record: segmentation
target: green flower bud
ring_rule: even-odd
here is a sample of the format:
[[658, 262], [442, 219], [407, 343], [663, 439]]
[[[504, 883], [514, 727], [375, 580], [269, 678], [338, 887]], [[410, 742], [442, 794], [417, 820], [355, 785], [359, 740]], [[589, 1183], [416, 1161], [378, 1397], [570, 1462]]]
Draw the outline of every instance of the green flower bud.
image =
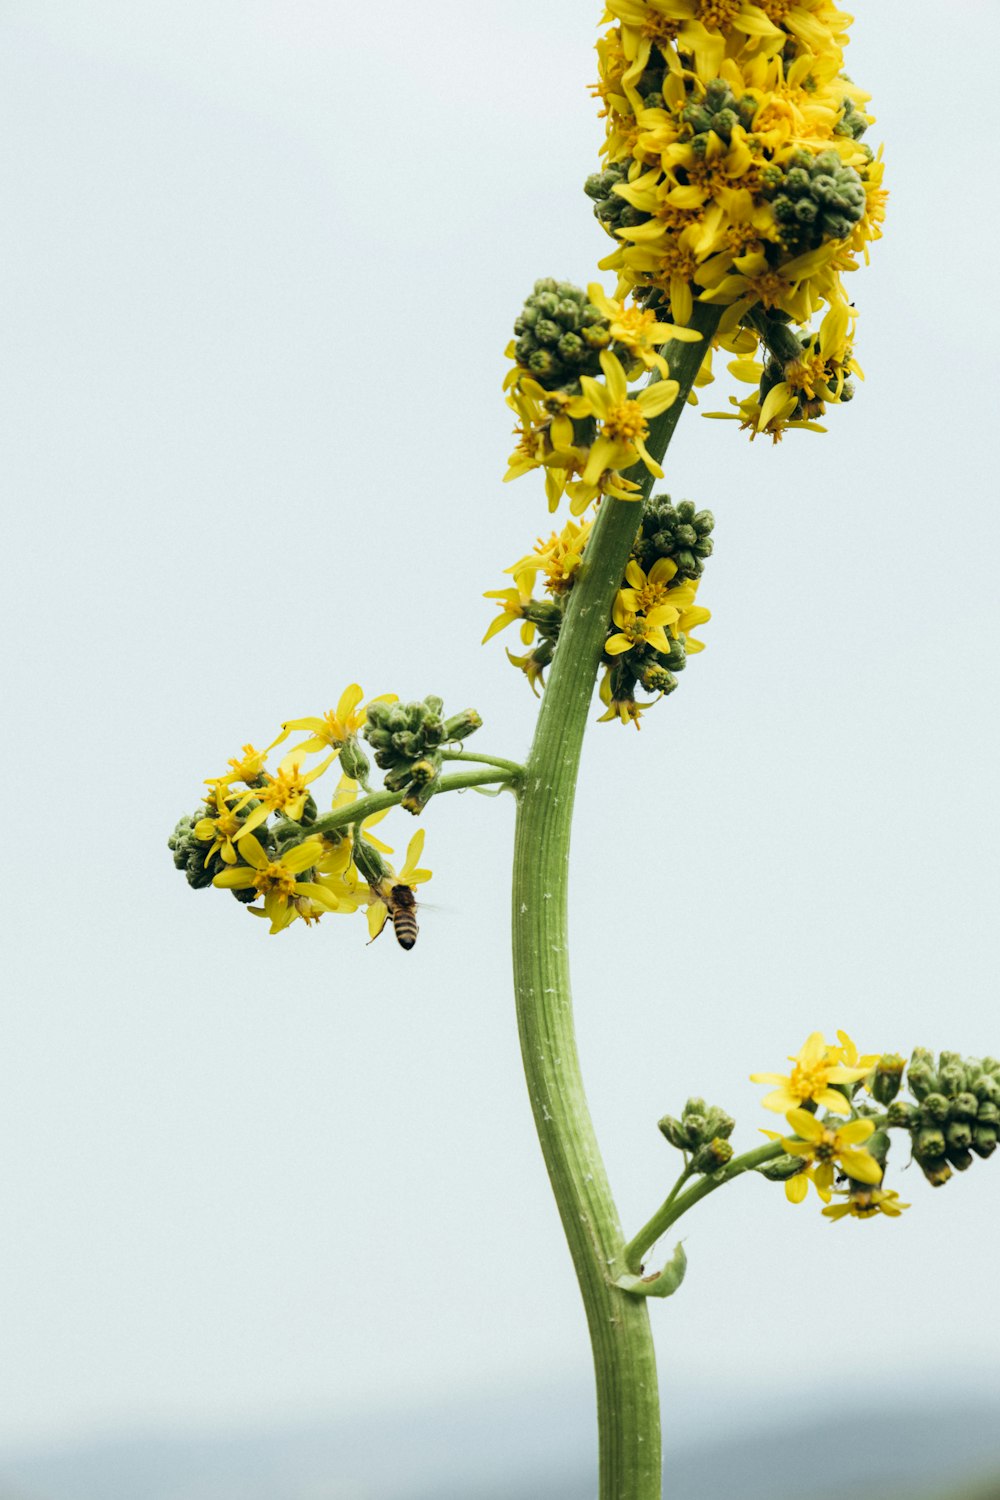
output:
[[915, 1138], [914, 1149], [919, 1158], [936, 1158], [944, 1155], [946, 1147], [944, 1132], [936, 1126], [925, 1126], [918, 1131]]
[[895, 1054], [886, 1054], [879, 1059], [871, 1085], [872, 1096], [881, 1104], [886, 1106], [892, 1103], [900, 1091], [903, 1076], [906, 1066], [905, 1058]]
[[950, 1103], [944, 1095], [939, 1093], [932, 1093], [925, 1096], [922, 1102], [922, 1116], [926, 1121], [939, 1124], [944, 1122], [949, 1118], [950, 1110]]
[[713, 1137], [700, 1147], [693, 1158], [692, 1167], [695, 1172], [706, 1175], [713, 1173], [726, 1166], [733, 1156], [733, 1149], [729, 1141], [718, 1137]]
[[907, 1101], [897, 1099], [890, 1104], [887, 1113], [887, 1119], [890, 1127], [896, 1127], [915, 1128], [920, 1122], [920, 1109]]
[[340, 765], [345, 775], [358, 782], [367, 790], [370, 767], [370, 762], [361, 750], [356, 738], [352, 736], [342, 746], [340, 752]]
[[468, 709], [445, 720], [445, 742], [450, 743], [462, 740], [472, 734], [482, 726], [482, 719], [474, 709]]
[[700, 1145], [706, 1138], [708, 1134], [708, 1121], [707, 1116], [685, 1111], [683, 1122], [690, 1140], [693, 1147]]
[[992, 1155], [996, 1149], [998, 1140], [998, 1128], [994, 1125], [977, 1124], [973, 1132], [972, 1149], [979, 1157], [984, 1159]]
[[979, 1111], [979, 1101], [975, 1094], [967, 1091], [958, 1094], [952, 1102], [950, 1108], [951, 1119], [972, 1121], [976, 1119]]
[[354, 861], [360, 874], [369, 885], [376, 886], [389, 877], [389, 870], [378, 851], [362, 837], [354, 839], [353, 850]]
[[691, 1144], [686, 1128], [679, 1120], [667, 1114], [657, 1123], [660, 1131], [672, 1146], [679, 1150], [685, 1151], [689, 1149]]
[[966, 1120], [953, 1120], [948, 1125], [945, 1132], [949, 1155], [953, 1151], [965, 1151], [970, 1147], [973, 1137], [972, 1125]]
[[917, 1158], [918, 1163], [928, 1183], [933, 1187], [943, 1186], [953, 1176], [951, 1168], [943, 1158], [939, 1158], [923, 1160]]
[[965, 1090], [966, 1080], [965, 1068], [959, 1063], [943, 1063], [939, 1068], [939, 1079], [942, 1092], [951, 1100]]
[[784, 1154], [759, 1166], [755, 1170], [769, 1181], [778, 1182], [784, 1182], [799, 1174], [805, 1170], [806, 1164], [802, 1158]]
[[970, 1150], [950, 1148], [947, 1153], [947, 1160], [951, 1167], [958, 1171], [963, 1172], [969, 1169], [973, 1162], [973, 1156]]
[[416, 816], [420, 815], [436, 791], [435, 778], [423, 783], [412, 783], [402, 801], [401, 805], [404, 810]]
[[936, 1071], [925, 1063], [915, 1064], [912, 1060], [908, 1068], [907, 1079], [909, 1087], [916, 1099], [922, 1101], [930, 1094], [937, 1091], [938, 1083]]
[[713, 1136], [727, 1141], [735, 1129], [735, 1120], [719, 1107], [713, 1106], [709, 1111], [707, 1117]]
[[985, 1101], [979, 1104], [977, 1115], [977, 1124], [984, 1126], [1000, 1126], [1000, 1108], [991, 1101]]

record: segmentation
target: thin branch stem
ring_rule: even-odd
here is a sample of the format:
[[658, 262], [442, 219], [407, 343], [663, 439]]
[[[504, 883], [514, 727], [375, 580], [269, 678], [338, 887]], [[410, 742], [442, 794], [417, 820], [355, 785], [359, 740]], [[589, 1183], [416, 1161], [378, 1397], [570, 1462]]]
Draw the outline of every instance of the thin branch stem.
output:
[[[334, 832], [354, 824], [360, 824], [374, 814], [400, 804], [407, 794], [406, 789], [397, 792], [383, 791], [374, 793], [318, 817], [313, 823], [300, 825], [299, 836], [282, 846], [289, 849], [312, 835]], [[479, 771], [468, 771], [441, 778], [434, 788], [434, 796], [480, 786], [497, 785], [514, 785], [518, 778], [513, 769], [505, 771], [498, 767]]]
[[465, 751], [458, 752], [445, 750], [441, 753], [444, 761], [475, 762], [500, 768], [510, 772], [513, 778], [519, 778], [523, 776], [525, 768], [523, 764], [505, 758]]
[[652, 1217], [626, 1246], [625, 1257], [631, 1271], [636, 1271], [647, 1253], [661, 1236], [693, 1205], [726, 1183], [785, 1153], [781, 1141], [770, 1143], [733, 1159], [717, 1172], [704, 1177], [678, 1199], [676, 1187]]

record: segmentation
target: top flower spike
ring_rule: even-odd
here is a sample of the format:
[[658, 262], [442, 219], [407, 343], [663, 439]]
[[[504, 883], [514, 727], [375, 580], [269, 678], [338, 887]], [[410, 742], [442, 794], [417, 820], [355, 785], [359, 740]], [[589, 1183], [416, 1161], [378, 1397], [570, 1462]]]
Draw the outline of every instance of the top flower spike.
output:
[[[595, 87], [606, 123], [605, 165], [584, 184], [599, 221], [616, 245], [600, 266], [619, 275], [614, 300], [592, 285], [586, 298], [563, 282], [540, 281], [516, 324], [507, 399], [519, 417], [519, 443], [507, 477], [542, 467], [551, 508], [565, 490], [577, 515], [603, 493], [629, 499], [636, 487], [609, 463], [616, 434], [579, 418], [601, 414], [592, 399], [583, 413], [580, 382], [594, 379], [610, 352], [631, 355], [626, 374], [635, 380], [655, 365], [664, 380], [666, 360], [653, 347], [661, 332], [687, 338], [696, 301], [724, 308], [714, 345], [735, 356], [729, 370], [756, 389], [720, 416], [778, 440], [789, 427], [817, 430], [826, 407], [853, 397], [855, 312], [842, 283], [881, 232], [885, 206], [882, 162], [861, 139], [872, 123], [867, 96], [843, 71], [850, 17], [823, 0], [606, 0], [606, 30], [597, 44], [601, 75]], [[642, 347], [620, 349], [645, 317]], [[699, 385], [711, 381], [712, 349], [707, 348]], [[808, 326], [825, 309], [820, 329]]]

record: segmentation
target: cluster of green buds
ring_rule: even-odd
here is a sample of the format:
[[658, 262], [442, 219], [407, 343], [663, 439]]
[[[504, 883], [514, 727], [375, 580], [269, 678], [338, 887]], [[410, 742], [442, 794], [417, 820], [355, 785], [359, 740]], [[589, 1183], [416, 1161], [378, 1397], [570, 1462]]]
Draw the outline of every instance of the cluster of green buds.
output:
[[706, 509], [698, 510], [691, 500], [682, 500], [675, 507], [669, 495], [654, 495], [644, 505], [640, 530], [632, 549], [632, 555], [646, 572], [661, 558], [670, 558], [678, 568], [675, 576], [678, 581], [701, 579], [704, 563], [714, 550], [712, 535], [715, 523], [713, 513]]
[[735, 1120], [718, 1106], [708, 1106], [703, 1098], [691, 1097], [684, 1105], [680, 1119], [666, 1114], [658, 1123], [658, 1128], [668, 1142], [684, 1154], [688, 1173], [709, 1175], [725, 1167], [732, 1158], [733, 1152], [729, 1139], [735, 1127]]
[[713, 135], [727, 146], [731, 145], [733, 130], [738, 126], [749, 132], [760, 104], [759, 96], [747, 92], [738, 100], [726, 79], [716, 78], [708, 83], [702, 98], [692, 100], [681, 112], [681, 119], [690, 130], [689, 143], [698, 156], [704, 157], [715, 144], [712, 139]]
[[419, 814], [434, 794], [441, 772], [446, 748], [460, 742], [481, 727], [483, 721], [475, 710], [469, 709], [448, 718], [443, 717], [443, 699], [429, 694], [424, 700], [407, 703], [371, 703], [363, 733], [372, 748], [376, 765], [385, 771], [384, 781], [387, 791], [405, 791], [402, 806], [410, 813]]
[[573, 387], [581, 374], [600, 375], [599, 353], [611, 344], [610, 323], [598, 307], [589, 301], [584, 290], [567, 281], [542, 278], [535, 282], [533, 293], [527, 299], [513, 326], [516, 338], [514, 352], [518, 364], [529, 371], [542, 387], [551, 390]]
[[765, 175], [765, 188], [786, 249], [797, 253], [820, 246], [825, 240], [846, 240], [864, 215], [866, 206], [865, 185], [856, 169], [843, 163], [837, 151], [831, 149], [814, 156], [806, 151], [796, 151], [784, 171], [772, 166]]
[[936, 1062], [932, 1053], [920, 1047], [913, 1052], [907, 1071], [907, 1083], [915, 1103], [886, 1096], [888, 1089], [883, 1090], [883, 1102], [887, 1102], [889, 1126], [905, 1128], [910, 1132], [913, 1156], [931, 1185], [940, 1186], [950, 1179], [953, 1171], [966, 1171], [972, 1164], [974, 1156], [986, 1159], [996, 1150], [1000, 1128], [1000, 1062], [992, 1058], [964, 1059], [956, 1052], [941, 1052]]
[[632, 227], [648, 219], [649, 215], [629, 204], [615, 189], [620, 185], [628, 184], [631, 159], [611, 164], [602, 170], [591, 174], [585, 181], [584, 190], [594, 203], [594, 215], [607, 231], [613, 234], [619, 227]]

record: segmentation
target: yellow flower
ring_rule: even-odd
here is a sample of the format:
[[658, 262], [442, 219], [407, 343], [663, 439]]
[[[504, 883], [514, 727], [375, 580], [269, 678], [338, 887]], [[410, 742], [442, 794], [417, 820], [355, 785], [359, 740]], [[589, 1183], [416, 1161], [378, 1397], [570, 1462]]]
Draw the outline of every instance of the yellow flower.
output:
[[839, 1060], [849, 1068], [854, 1069], [860, 1068], [864, 1069], [866, 1074], [875, 1068], [881, 1059], [882, 1054], [871, 1054], [860, 1056], [856, 1045], [850, 1036], [842, 1030], [838, 1030], [837, 1035], [840, 1044], [839, 1053]]
[[252, 799], [259, 799], [259, 805], [250, 812], [243, 825], [243, 833], [248, 834], [262, 824], [274, 811], [293, 821], [300, 821], [309, 795], [309, 785], [321, 775], [336, 757], [334, 751], [311, 771], [303, 776], [299, 761], [281, 764], [275, 776], [268, 776], [265, 784], [246, 793], [237, 804], [237, 812]]
[[544, 586], [547, 592], [554, 595], [563, 595], [571, 587], [582, 560], [583, 551], [593, 523], [589, 521], [578, 523], [571, 519], [560, 533], [552, 533], [547, 541], [539, 539], [533, 552], [520, 559], [505, 571], [518, 579], [524, 572], [539, 570], [544, 574]]
[[849, 1115], [852, 1109], [844, 1095], [831, 1085], [851, 1083], [863, 1078], [870, 1069], [858, 1065], [845, 1066], [840, 1063], [840, 1049], [826, 1046], [821, 1032], [813, 1032], [797, 1055], [789, 1058], [795, 1065], [790, 1075], [760, 1073], [749, 1076], [752, 1082], [778, 1085], [777, 1089], [761, 1101], [764, 1107], [783, 1114], [809, 1101], [833, 1113]]
[[616, 699], [613, 694], [611, 672], [611, 668], [605, 668], [599, 689], [599, 695], [606, 708], [606, 712], [599, 717], [597, 722], [612, 722], [617, 719], [624, 725], [634, 724], [637, 730], [641, 730], [640, 718], [648, 704], [640, 704], [634, 698]]
[[591, 283], [587, 290], [589, 301], [598, 307], [610, 324], [610, 332], [612, 341], [626, 348], [636, 361], [641, 362], [647, 371], [656, 368], [664, 380], [669, 377], [669, 368], [665, 359], [656, 351], [657, 347], [671, 340], [686, 342], [701, 342], [702, 336], [697, 331], [671, 323], [658, 322], [654, 311], [633, 305], [626, 307], [620, 301], [608, 297], [599, 283]]
[[[282, 763], [284, 768], [303, 756], [329, 749], [338, 751], [351, 739], [355, 737], [366, 721], [368, 704], [359, 708], [364, 692], [359, 684], [353, 683], [344, 690], [335, 709], [328, 710], [320, 717], [307, 717], [283, 722], [281, 740], [294, 730], [309, 730], [310, 737], [293, 748]], [[370, 702], [391, 704], [398, 702], [398, 695], [389, 693], [376, 696]]]
[[[785, 1180], [784, 1186], [786, 1198], [790, 1203], [797, 1204], [806, 1200], [810, 1182], [814, 1186], [818, 1194], [825, 1203], [830, 1203], [831, 1191], [816, 1181], [816, 1171], [807, 1166], [794, 1176]], [[761, 1130], [762, 1134], [772, 1141], [784, 1139], [779, 1132]]]
[[491, 623], [483, 638], [484, 644], [509, 625], [519, 620], [523, 621], [520, 632], [523, 644], [530, 644], [534, 637], [535, 627], [533, 623], [525, 619], [525, 611], [532, 602], [535, 573], [534, 568], [528, 567], [515, 575], [515, 588], [486, 591], [482, 597], [498, 601], [501, 612]]
[[[312, 867], [323, 854], [323, 844], [319, 838], [308, 838], [273, 860], [252, 833], [242, 836], [238, 843], [239, 854], [246, 864], [220, 872], [212, 881], [217, 887], [235, 890], [254, 888], [263, 898], [262, 914], [270, 920], [272, 934], [282, 930], [299, 916], [314, 921], [318, 913], [315, 908], [330, 910], [336, 909], [324, 887], [315, 882], [300, 882], [297, 877]], [[307, 903], [301, 910], [299, 902]]]
[[367, 911], [368, 930], [372, 941], [380, 934], [389, 915], [392, 889], [398, 886], [413, 887], [432, 879], [432, 871], [418, 867], [418, 862], [422, 854], [426, 830], [421, 828], [414, 834], [409, 843], [404, 863], [397, 876], [391, 869], [379, 888], [371, 893], [375, 898]]
[[782, 1143], [787, 1154], [804, 1158], [814, 1169], [814, 1179], [818, 1189], [829, 1190], [832, 1186], [837, 1163], [849, 1177], [861, 1183], [876, 1184], [882, 1179], [882, 1166], [862, 1145], [875, 1133], [875, 1125], [871, 1119], [856, 1119], [835, 1127], [803, 1109], [793, 1109], [785, 1116], [789, 1124], [796, 1132], [798, 1139], [783, 1138]]
[[233, 841], [246, 827], [234, 808], [239, 805], [234, 797], [227, 800], [225, 784], [219, 783], [207, 800], [210, 810], [213, 797], [215, 802], [214, 817], [210, 811], [194, 825], [194, 836], [201, 841], [211, 841], [211, 847], [203, 856], [206, 865], [217, 852], [225, 862], [234, 865], [237, 861], [237, 852]]
[[648, 645], [665, 654], [670, 652], [670, 643], [663, 626], [678, 621], [679, 611], [674, 605], [665, 603], [652, 608], [645, 616], [627, 609], [622, 600], [622, 590], [613, 604], [612, 619], [618, 630], [605, 640], [604, 651], [608, 654], [616, 656], [629, 652], [637, 646]]
[[880, 1214], [890, 1217], [899, 1217], [911, 1204], [899, 1202], [899, 1194], [893, 1190], [884, 1190], [873, 1188], [855, 1189], [844, 1195], [846, 1201], [828, 1206], [822, 1210], [823, 1215], [833, 1221], [850, 1216], [862, 1219], [873, 1218]]
[[670, 407], [677, 398], [679, 387], [676, 381], [661, 379], [629, 397], [625, 373], [618, 359], [607, 351], [601, 351], [600, 362], [606, 379], [606, 385], [589, 376], [582, 376], [580, 382], [588, 411], [600, 421], [600, 430], [590, 449], [582, 476], [584, 484], [594, 484], [605, 471], [628, 468], [640, 460], [655, 477], [662, 477], [663, 471], [646, 449], [645, 440], [649, 431], [649, 421]]

